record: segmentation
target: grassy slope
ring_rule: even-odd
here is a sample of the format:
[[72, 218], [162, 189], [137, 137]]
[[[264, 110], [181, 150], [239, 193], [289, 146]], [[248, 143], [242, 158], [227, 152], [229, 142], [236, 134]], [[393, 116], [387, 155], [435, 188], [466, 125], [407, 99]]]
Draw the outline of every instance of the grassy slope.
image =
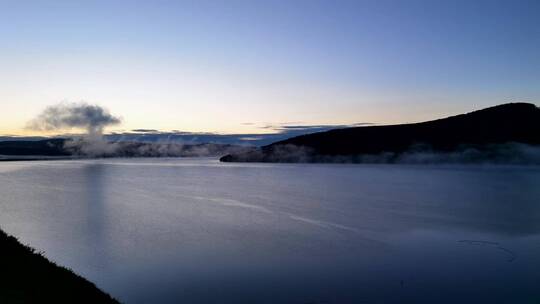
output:
[[35, 252], [32, 248], [25, 246], [18, 242], [16, 238], [8, 235], [0, 230], [0, 303], [118, 303], [112, 297], [98, 289], [94, 284], [68, 270], [49, 261], [40, 254]]

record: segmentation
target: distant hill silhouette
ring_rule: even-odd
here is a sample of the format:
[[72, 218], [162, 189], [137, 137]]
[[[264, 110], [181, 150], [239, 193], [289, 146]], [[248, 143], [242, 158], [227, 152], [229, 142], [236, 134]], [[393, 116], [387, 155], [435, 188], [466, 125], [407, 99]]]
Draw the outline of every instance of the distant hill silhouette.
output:
[[413, 152], [425, 153], [441, 153], [459, 160], [458, 153], [469, 152], [468, 159], [474, 161], [483, 159], [504, 161], [504, 158], [513, 157], [520, 153], [529, 153], [518, 150], [524, 147], [511, 144], [540, 145], [540, 109], [533, 104], [525, 103], [509, 103], [447, 118], [419, 123], [381, 126], [369, 126], [339, 129], [296, 137], [274, 143], [255, 151], [224, 156], [220, 161], [229, 162], [304, 162], [344, 161], [361, 162], [397, 162]]
[[[198, 156], [209, 157], [215, 157], [225, 155], [229, 153], [239, 153], [249, 151], [254, 148], [235, 145], [207, 143], [203, 144], [185, 144], [170, 142], [157, 143], [153, 142], [99, 142], [100, 146], [107, 145], [106, 151], [96, 153], [92, 147], [93, 142], [87, 142], [82, 138], [73, 140], [60, 138], [54, 139], [50, 139], [31, 141], [0, 141], [0, 160], [33, 160], [63, 157], [194, 157]], [[94, 152], [91, 154], [85, 153], [85, 149]]]
[[70, 152], [65, 150], [64, 147], [65, 139], [45, 139], [47, 140], [27, 141], [0, 141], [0, 155], [32, 156], [68, 156], [72, 154]]

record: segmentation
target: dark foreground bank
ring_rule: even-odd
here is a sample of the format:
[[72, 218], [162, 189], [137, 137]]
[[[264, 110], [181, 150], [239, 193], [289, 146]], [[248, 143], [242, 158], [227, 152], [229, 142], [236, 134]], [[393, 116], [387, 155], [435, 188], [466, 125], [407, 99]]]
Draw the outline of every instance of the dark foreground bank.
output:
[[18, 242], [16, 238], [8, 235], [0, 230], [0, 303], [119, 303], [115, 299], [97, 288], [94, 284], [68, 270], [49, 261], [39, 253], [35, 252], [32, 248], [25, 246]]

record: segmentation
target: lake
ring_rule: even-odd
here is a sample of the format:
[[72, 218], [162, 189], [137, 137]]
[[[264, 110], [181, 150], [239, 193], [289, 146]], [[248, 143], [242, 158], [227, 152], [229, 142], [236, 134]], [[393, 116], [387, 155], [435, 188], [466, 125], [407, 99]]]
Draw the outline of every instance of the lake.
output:
[[62, 266], [69, 267], [124, 303], [408, 303], [456, 303], [460, 302], [517, 303], [540, 303], [540, 167], [484, 166], [441, 166], [306, 164], [246, 164], [220, 163], [215, 159], [114, 159], [67, 161], [0, 162], [0, 227]]

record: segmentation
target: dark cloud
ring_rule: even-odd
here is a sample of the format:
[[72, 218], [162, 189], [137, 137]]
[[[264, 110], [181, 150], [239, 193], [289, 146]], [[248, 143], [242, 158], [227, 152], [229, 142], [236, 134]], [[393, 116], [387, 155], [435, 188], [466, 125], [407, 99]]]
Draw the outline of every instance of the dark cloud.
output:
[[134, 129], [130, 131], [133, 131], [131, 132], [142, 133], [160, 133], [160, 131], [155, 129]]
[[105, 127], [120, 124], [122, 119], [113, 115], [103, 107], [80, 102], [82, 103], [62, 103], [45, 108], [38, 116], [28, 123], [28, 128], [33, 130], [48, 131], [58, 131], [76, 129], [82, 129], [87, 132], [81, 136], [68, 136], [69, 140], [64, 141], [64, 148], [69, 151], [73, 150], [82, 155], [89, 156], [99, 156], [109, 154], [114, 152], [116, 148], [115, 144], [107, 141], [103, 138], [103, 131]]
[[0, 136], [0, 141], [34, 141], [47, 139], [47, 137], [35, 136], [18, 136], [12, 135], [14, 136], [7, 135], [5, 136]]
[[[347, 127], [369, 125], [369, 123], [361, 123], [350, 125], [285, 125], [281, 124], [275, 125], [269, 125], [267, 128], [275, 132], [264, 134], [250, 133], [228, 134], [223, 134], [204, 132], [187, 132], [179, 130], [175, 130], [167, 132], [151, 129], [135, 129], [128, 132], [121, 132], [104, 135], [105, 140], [109, 141], [118, 142], [127, 141], [164, 143], [169, 142], [173, 143], [196, 144], [207, 143], [224, 144], [243, 145], [262, 146], [266, 145], [289, 138], [301, 135], [326, 131], [337, 128], [343, 128]], [[3, 140], [9, 140], [9, 136]], [[65, 137], [71, 137], [71, 135]]]
[[341, 128], [355, 127], [373, 125], [372, 123], [359, 123], [344, 125], [310, 125], [300, 124], [283, 123], [279, 124], [268, 124], [264, 126], [258, 128], [265, 129], [269, 129], [274, 130], [278, 132], [285, 132], [294, 130], [311, 131], [327, 130]]
[[355, 123], [357, 124], [345, 125], [300, 125], [284, 124], [268, 125], [261, 127], [262, 129], [273, 130], [279, 139], [274, 141], [282, 140], [293, 137], [312, 133], [328, 131], [334, 129], [339, 129], [344, 128], [364, 126], [373, 125], [372, 123]]
[[133, 132], [119, 133], [111, 134], [106, 136], [107, 139], [113, 141], [129, 141], [152, 142], [177, 142], [190, 144], [205, 143], [248, 145], [263, 146], [274, 142], [301, 135], [326, 131], [333, 129], [357, 126], [370, 125], [369, 123], [361, 123], [350, 125], [284, 125], [280, 124], [276, 125], [268, 125], [260, 128], [273, 130], [273, 133], [261, 134], [252, 133], [228, 134], [185, 132], [177, 130], [169, 132], [148, 132], [143, 128], [144, 132], [133, 130]]
[[88, 134], [101, 134], [105, 127], [119, 124], [121, 119], [111, 114], [105, 109], [97, 105], [92, 105], [84, 103], [62, 103], [57, 105], [49, 106], [40, 114], [28, 124], [28, 128], [35, 130], [46, 131], [68, 130], [74, 128], [86, 130]]

